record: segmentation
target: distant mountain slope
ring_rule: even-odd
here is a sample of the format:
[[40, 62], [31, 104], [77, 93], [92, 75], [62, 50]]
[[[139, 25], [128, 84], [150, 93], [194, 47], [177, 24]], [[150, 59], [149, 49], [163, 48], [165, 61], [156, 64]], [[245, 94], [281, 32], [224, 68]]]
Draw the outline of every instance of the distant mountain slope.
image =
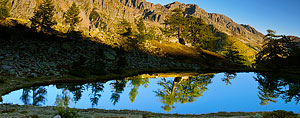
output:
[[300, 42], [300, 38], [296, 36], [288, 36], [288, 38], [289, 38], [295, 42]]
[[[81, 29], [92, 29], [96, 27], [100, 23], [105, 24], [107, 30], [114, 31], [115, 28], [120, 19], [124, 18], [132, 22], [137, 18], [141, 16], [148, 20], [151, 25], [157, 26], [161, 26], [167, 16], [171, 14], [171, 10], [179, 7], [185, 10], [188, 15], [192, 15], [198, 17], [200, 17], [206, 21], [206, 23], [211, 24], [217, 29], [229, 35], [235, 36], [239, 40], [244, 43], [252, 47], [258, 47], [262, 44], [263, 34], [259, 32], [254, 28], [248, 25], [241, 25], [236, 23], [231, 19], [225, 15], [213, 13], [208, 13], [194, 4], [186, 4], [175, 2], [163, 6], [159, 4], [155, 4], [141, 0], [53, 0], [54, 3], [57, 10], [56, 17], [58, 22], [62, 23], [63, 16], [63, 12], [67, 10], [72, 3], [74, 1], [80, 6], [81, 12], [80, 16], [84, 19], [80, 25]], [[41, 2], [43, 0], [10, 0], [11, 6], [11, 13], [13, 17], [19, 18], [26, 19], [30, 18], [33, 14], [33, 12]], [[91, 13], [96, 13], [100, 15], [95, 19], [91, 19]]]

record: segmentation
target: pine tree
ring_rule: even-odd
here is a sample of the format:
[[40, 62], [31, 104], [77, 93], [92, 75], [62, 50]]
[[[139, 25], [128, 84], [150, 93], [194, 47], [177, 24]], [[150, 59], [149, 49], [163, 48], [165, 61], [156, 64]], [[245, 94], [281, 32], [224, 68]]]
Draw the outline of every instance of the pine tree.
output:
[[166, 24], [166, 29], [165, 31], [167, 32], [164, 32], [172, 36], [174, 36], [175, 35], [178, 39], [180, 44], [186, 45], [185, 44], [185, 40], [184, 42], [185, 33], [184, 35], [186, 28], [186, 20], [185, 22], [186, 18], [184, 16], [184, 11], [182, 9], [178, 8], [177, 8], [173, 10], [172, 9], [173, 14], [167, 18], [164, 22], [165, 26]]
[[54, 17], [55, 10], [54, 6], [52, 2], [52, 0], [46, 0], [37, 8], [39, 9], [34, 12], [34, 15], [31, 19], [30, 17], [31, 24], [31, 28], [35, 29], [36, 30], [40, 29], [40, 31], [44, 32], [48, 32], [54, 29], [51, 27], [57, 23], [54, 18], [53, 15]]
[[9, 1], [10, 0], [0, 0], [0, 19], [2, 19], [6, 18], [10, 16], [9, 11], [9, 9], [7, 5]]
[[122, 41], [124, 41], [124, 45], [122, 45], [125, 50], [129, 50], [133, 49], [136, 45], [138, 41], [136, 35], [134, 34], [137, 34], [133, 31], [131, 23], [129, 22], [125, 19], [124, 19], [120, 22], [119, 27], [120, 25], [118, 33], [118, 35], [119, 33], [122, 38]]
[[120, 22], [119, 26], [120, 24], [120, 27], [119, 34], [124, 37], [129, 37], [133, 35], [131, 23], [130, 25], [130, 21], [129, 23], [126, 19], [124, 19]]
[[226, 38], [225, 52], [226, 50], [225, 54], [225, 58], [231, 62], [238, 63], [238, 64], [242, 64], [245, 60], [245, 58], [244, 60], [241, 54], [240, 56], [240, 53], [237, 48], [238, 47], [234, 46], [235, 41], [234, 43], [233, 39], [228, 38], [227, 40]]
[[140, 17], [140, 18], [137, 24], [138, 30], [141, 35], [145, 35], [146, 31], [146, 28], [143, 17]]
[[187, 21], [185, 33], [186, 39], [189, 39], [192, 43], [194, 46], [198, 47], [212, 51], [215, 51], [216, 49], [216, 42], [217, 38], [214, 35], [214, 34], [209, 26], [205, 23], [203, 19], [194, 17], [192, 16], [188, 16], [186, 21]]
[[188, 32], [189, 32], [187, 36], [190, 40], [190, 43], [191, 41], [194, 46], [196, 44], [198, 39], [200, 38], [199, 34], [201, 31], [201, 26], [206, 24], [204, 22], [201, 18], [196, 18], [192, 16], [188, 16], [187, 18], [188, 26], [189, 27]]
[[299, 49], [296, 43], [286, 36], [282, 35], [276, 35], [274, 30], [267, 30], [268, 34], [266, 35], [264, 40], [265, 42], [264, 46], [263, 44], [263, 48], [256, 56], [256, 64], [259, 66], [271, 68], [278, 68], [283, 66], [287, 64], [286, 61], [289, 57], [294, 56]]
[[68, 25], [69, 23], [70, 29], [69, 27], [68, 32], [73, 31], [74, 31], [74, 29], [78, 24], [79, 23], [83, 20], [79, 17], [80, 11], [79, 7], [77, 6], [75, 2], [73, 2], [71, 7], [69, 8], [65, 14], [64, 19], [65, 17], [65, 21]]

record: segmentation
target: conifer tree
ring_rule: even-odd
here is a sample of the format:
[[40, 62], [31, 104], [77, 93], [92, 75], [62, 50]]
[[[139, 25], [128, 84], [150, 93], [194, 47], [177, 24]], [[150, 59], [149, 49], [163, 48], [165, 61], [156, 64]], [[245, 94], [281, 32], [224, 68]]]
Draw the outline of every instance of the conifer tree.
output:
[[126, 19], [124, 19], [120, 22], [119, 26], [120, 24], [120, 27], [119, 34], [124, 37], [129, 37], [133, 35], [131, 23], [130, 25], [130, 21], [129, 23]]
[[40, 31], [44, 32], [48, 32], [54, 29], [51, 27], [57, 23], [53, 17], [55, 12], [54, 4], [53, 6], [52, 0], [46, 0], [37, 8], [39, 9], [34, 12], [34, 16], [30, 18], [31, 24], [31, 28], [32, 28], [36, 30], [40, 29]]
[[188, 16], [187, 19], [189, 29], [188, 32], [189, 32], [187, 36], [191, 41], [194, 46], [200, 36], [199, 35], [200, 31], [201, 33], [201, 26], [205, 24], [203, 20], [200, 18], [196, 18], [192, 16]]
[[238, 48], [234, 45], [235, 41], [234, 43], [233, 39], [230, 39], [233, 37], [231, 37], [227, 39], [226, 38], [225, 52], [226, 50], [225, 54], [225, 58], [231, 62], [238, 63], [238, 64], [242, 64], [245, 60], [245, 58], [244, 60], [241, 54], [240, 56], [240, 51], [239, 53]]
[[184, 16], [184, 11], [182, 9], [178, 8], [177, 8], [173, 10], [172, 9], [173, 14], [167, 18], [164, 22], [164, 23], [166, 26], [166, 33], [172, 36], [174, 36], [175, 35], [178, 39], [180, 43], [184, 45], [185, 43], [184, 38], [183, 40], [185, 33], [184, 35], [184, 31], [186, 28], [186, 20], [185, 22], [186, 18]]
[[83, 20], [79, 17], [80, 11], [79, 7], [77, 6], [75, 2], [73, 2], [71, 7], [69, 8], [65, 14], [64, 19], [65, 17], [65, 21], [68, 25], [69, 23], [70, 28], [69, 26], [68, 32], [73, 31], [74, 29], [78, 24], [79, 23]]
[[143, 17], [140, 17], [140, 18], [137, 24], [138, 30], [141, 35], [144, 35], [146, 32], [146, 28]]
[[9, 9], [7, 5], [9, 1], [10, 0], [0, 0], [0, 19], [2, 19], [6, 18], [10, 16], [9, 11]]
[[198, 47], [212, 51], [215, 51], [216, 49], [216, 42], [217, 38], [214, 35], [214, 34], [210, 28], [204, 21], [203, 19], [194, 17], [192, 16], [188, 16], [186, 19], [187, 22], [185, 32], [184, 34], [186, 34], [185, 37], [191, 41], [194, 46]]
[[285, 67], [287, 63], [283, 63], [286, 62], [289, 57], [294, 56], [299, 49], [296, 43], [297, 42], [292, 42], [292, 40], [286, 36], [282, 35], [276, 35], [274, 30], [267, 30], [268, 34], [266, 35], [264, 40], [265, 42], [264, 46], [263, 44], [263, 48], [256, 56], [256, 63], [258, 66], [270, 68], [277, 68], [281, 67], [285, 65]]

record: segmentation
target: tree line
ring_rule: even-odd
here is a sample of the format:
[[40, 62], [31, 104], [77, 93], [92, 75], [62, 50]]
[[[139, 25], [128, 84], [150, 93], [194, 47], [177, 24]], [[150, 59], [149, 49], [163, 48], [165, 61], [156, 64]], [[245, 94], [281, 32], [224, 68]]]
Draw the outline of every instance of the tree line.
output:
[[[50, 32], [53, 30], [52, 27], [57, 24], [57, 23], [54, 18], [55, 9], [53, 4], [52, 1], [53, 0], [46, 0], [40, 5], [39, 5], [38, 9], [34, 12], [34, 16], [30, 18], [31, 24], [31, 28], [33, 28], [35, 30], [39, 30], [43, 32]], [[75, 2], [73, 2], [71, 6], [69, 8], [64, 14], [64, 21], [69, 27], [68, 32], [69, 32], [73, 31], [76, 26], [80, 23], [82, 19], [79, 16], [80, 11], [79, 8]]]
[[[37, 31], [45, 32], [49, 32], [53, 31], [53, 28], [52, 27], [57, 24], [57, 23], [54, 17], [56, 11], [54, 6], [52, 2], [52, 0], [44, 0], [42, 4], [39, 5], [37, 10], [34, 11], [34, 16], [33, 16], [29, 19], [31, 22], [31, 28]], [[83, 20], [79, 17], [80, 11], [80, 10], [76, 3], [74, 1], [71, 6], [69, 8], [64, 14], [63, 19], [64, 17], [64, 22], [69, 26], [68, 31], [69, 32], [74, 31], [74, 28]], [[9, 0], [0, 0], [0, 19], [4, 19], [10, 16], [8, 5]]]
[[[243, 63], [243, 57], [239, 53], [236, 47], [234, 47], [229, 41], [223, 41], [224, 45], [218, 46], [221, 40], [227, 39], [229, 37], [225, 34], [217, 31], [212, 26], [205, 23], [203, 19], [190, 16], [185, 16], [183, 10], [179, 8], [172, 10], [172, 14], [164, 21], [165, 29], [161, 29], [164, 35], [169, 37], [173, 36], [177, 38], [181, 44], [185, 44], [189, 42], [195, 47], [204, 49], [216, 52], [220, 47], [226, 51], [225, 56], [228, 57], [228, 60], [237, 63]], [[126, 42], [122, 46], [125, 50], [129, 48], [135, 48], [137, 45], [142, 43], [146, 40], [150, 40], [160, 38], [161, 40], [161, 37], [157, 35], [155, 30], [151, 27], [149, 31], [147, 28], [143, 16], [138, 19], [134, 21], [137, 28], [137, 31], [134, 30], [132, 24], [125, 19], [121, 19], [117, 32], [120, 36], [121, 41]], [[34, 11], [34, 15], [29, 19], [31, 23], [31, 27], [34, 31], [38, 31], [46, 33], [54, 32], [53, 26], [57, 24], [57, 23], [54, 17], [56, 11], [54, 6], [51, 0], [44, 0], [42, 4], [39, 5], [37, 10]], [[79, 16], [80, 12], [79, 8], [74, 1], [69, 8], [63, 15], [64, 21], [69, 27], [67, 31], [68, 36], [74, 37], [77, 33], [73, 32], [75, 28], [82, 20]], [[0, 0], [1, 5], [0, 8], [0, 19], [9, 17], [8, 0]], [[91, 22], [95, 21], [100, 15], [94, 11], [90, 15]]]

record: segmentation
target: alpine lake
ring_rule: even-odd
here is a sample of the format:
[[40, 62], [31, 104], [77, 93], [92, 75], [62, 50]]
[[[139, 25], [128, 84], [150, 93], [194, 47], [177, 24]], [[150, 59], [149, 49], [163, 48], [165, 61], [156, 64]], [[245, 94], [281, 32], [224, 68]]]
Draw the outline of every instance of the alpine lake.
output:
[[35, 86], [14, 91], [2, 96], [3, 100], [2, 103], [6, 103], [23, 105], [52, 106], [66, 105], [71, 108], [77, 108], [84, 109], [93, 108], [111, 110], [134, 110], [147, 111], [157, 113], [199, 114], [223, 112], [245, 112], [268, 111], [279, 110], [292, 111], [295, 113], [300, 113], [300, 106], [298, 103], [300, 99], [300, 76], [296, 75], [292, 76], [279, 73], [262, 73], [248, 72], [230, 73], [171, 73], [143, 74], [138, 76], [123, 78], [118, 80], [102, 81], [91, 83], [75, 83], [57, 84], [45, 86]]

